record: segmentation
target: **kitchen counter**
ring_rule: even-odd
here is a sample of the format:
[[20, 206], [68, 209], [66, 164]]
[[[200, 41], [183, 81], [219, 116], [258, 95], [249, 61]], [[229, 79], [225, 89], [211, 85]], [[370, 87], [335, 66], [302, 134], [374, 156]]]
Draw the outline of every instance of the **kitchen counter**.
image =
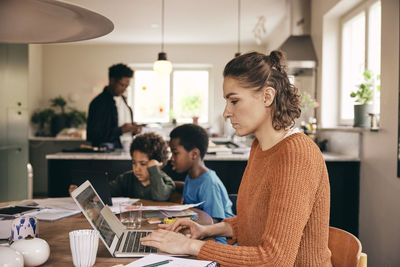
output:
[[[57, 159], [62, 160], [131, 160], [131, 157], [129, 153], [120, 151], [116, 151], [108, 153], [79, 153], [59, 152], [54, 154], [50, 154], [46, 155], [46, 159], [49, 160]], [[248, 152], [243, 154], [218, 154], [220, 155], [212, 154], [206, 154], [205, 159], [206, 161], [210, 160], [215, 161], [223, 161], [227, 160], [232, 161], [247, 161], [249, 156]]]
[[[118, 151], [107, 153], [76, 153], [62, 152], [51, 154], [46, 155], [46, 159], [51, 160], [101, 160], [130, 160], [131, 158], [130, 154], [126, 152]], [[206, 154], [205, 161], [247, 161], [249, 156], [248, 152], [241, 154]], [[326, 162], [359, 162], [360, 158], [356, 156], [339, 154], [338, 153], [324, 152], [323, 155]]]

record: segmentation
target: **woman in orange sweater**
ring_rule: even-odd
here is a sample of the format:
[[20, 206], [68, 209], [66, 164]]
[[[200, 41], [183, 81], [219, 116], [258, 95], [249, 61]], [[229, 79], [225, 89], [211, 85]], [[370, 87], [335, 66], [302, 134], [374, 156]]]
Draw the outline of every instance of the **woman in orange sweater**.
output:
[[[198, 259], [217, 261], [221, 266], [316, 266], [320, 267], [331, 266], [331, 255], [328, 245], [330, 198], [330, 190], [328, 176], [323, 156], [314, 142], [308, 137], [293, 128], [294, 120], [300, 116], [300, 98], [298, 89], [290, 83], [284, 65], [284, 57], [280, 51], [272, 51], [269, 56], [255, 52], [245, 54], [231, 60], [225, 67], [223, 88], [226, 105], [223, 116], [229, 119], [238, 136], [254, 134], [255, 138], [253, 142], [248, 163], [240, 185], [237, 201], [237, 216], [226, 219], [220, 223], [208, 226], [202, 226], [190, 220], [179, 220], [171, 227], [159, 230], [142, 239], [142, 244], [153, 246], [168, 253], [197, 255]], [[226, 236], [231, 245], [237, 242], [237, 246], [225, 245], [210, 241], [201, 241], [208, 236]], [[190, 228], [190, 237], [178, 233], [185, 228]]]

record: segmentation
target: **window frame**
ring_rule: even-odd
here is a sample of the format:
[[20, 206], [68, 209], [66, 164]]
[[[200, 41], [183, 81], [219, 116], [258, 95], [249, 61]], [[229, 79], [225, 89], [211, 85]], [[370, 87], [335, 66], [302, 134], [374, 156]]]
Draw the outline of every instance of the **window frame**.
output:
[[[212, 87], [212, 64], [181, 64], [173, 64], [173, 68], [170, 75], [170, 87], [169, 102], [170, 110], [173, 109], [173, 98], [174, 94], [173, 81], [173, 75], [174, 71], [208, 71], [208, 106], [206, 107], [208, 111], [207, 117], [207, 121], [199, 122], [202, 124], [208, 124], [210, 121], [211, 115], [210, 113], [211, 109]], [[147, 63], [143, 64], [128, 64], [130, 68], [131, 68], [135, 71], [146, 71], [153, 70], [153, 63]], [[132, 81], [128, 89], [132, 95], [133, 100], [135, 96], [135, 91], [132, 85], [134, 84], [135, 74]], [[172, 119], [168, 114], [169, 120], [168, 122], [156, 122], [158, 124], [163, 125], [167, 125], [172, 123]], [[131, 106], [134, 111], [133, 103], [128, 102]], [[136, 123], [135, 117], [135, 113], [133, 112], [134, 120]], [[145, 123], [149, 123], [149, 122], [142, 122]], [[154, 123], [154, 122], [150, 122], [150, 123]]]
[[[370, 18], [370, 8], [382, 0], [369, 0], [352, 9], [340, 18], [339, 41], [340, 42], [339, 49], [339, 79], [338, 102], [338, 125], [348, 126], [353, 124], [354, 119], [343, 119], [342, 103], [343, 87], [342, 89], [343, 77], [343, 35], [344, 25], [351, 20], [363, 12], [365, 13], [365, 24], [364, 31], [365, 38], [364, 42], [365, 47], [364, 54], [364, 69], [370, 69], [369, 62], [369, 46], [370, 42], [369, 37], [370, 26], [369, 28]], [[380, 103], [380, 99], [376, 99], [375, 96], [373, 101], [379, 101]], [[379, 65], [379, 70], [381, 67]], [[374, 73], [375, 75], [378, 73]], [[371, 104], [375, 105], [374, 103]], [[381, 53], [381, 51], [378, 52]]]

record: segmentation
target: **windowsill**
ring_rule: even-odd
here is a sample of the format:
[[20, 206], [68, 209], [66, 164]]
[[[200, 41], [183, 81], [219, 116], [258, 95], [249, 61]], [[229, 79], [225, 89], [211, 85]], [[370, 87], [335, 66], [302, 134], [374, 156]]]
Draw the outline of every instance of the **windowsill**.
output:
[[360, 133], [369, 131], [373, 132], [377, 132], [380, 131], [380, 128], [375, 128], [373, 129], [369, 128], [365, 128], [349, 126], [338, 126], [334, 127], [326, 127], [318, 128], [319, 131], [331, 131], [350, 132], [355, 132]]

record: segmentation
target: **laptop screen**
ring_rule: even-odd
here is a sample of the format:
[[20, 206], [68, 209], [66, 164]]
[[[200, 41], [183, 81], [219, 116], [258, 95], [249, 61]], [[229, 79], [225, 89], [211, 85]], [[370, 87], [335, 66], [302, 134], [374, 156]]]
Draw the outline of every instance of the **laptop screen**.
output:
[[88, 186], [88, 187], [84, 189], [81, 193], [77, 195], [75, 199], [78, 201], [84, 212], [90, 219], [93, 224], [102, 237], [106, 244], [110, 247], [115, 235], [110, 226], [105, 219], [101, 213], [102, 208], [103, 209], [104, 205], [98, 197], [94, 191], [92, 186]]

